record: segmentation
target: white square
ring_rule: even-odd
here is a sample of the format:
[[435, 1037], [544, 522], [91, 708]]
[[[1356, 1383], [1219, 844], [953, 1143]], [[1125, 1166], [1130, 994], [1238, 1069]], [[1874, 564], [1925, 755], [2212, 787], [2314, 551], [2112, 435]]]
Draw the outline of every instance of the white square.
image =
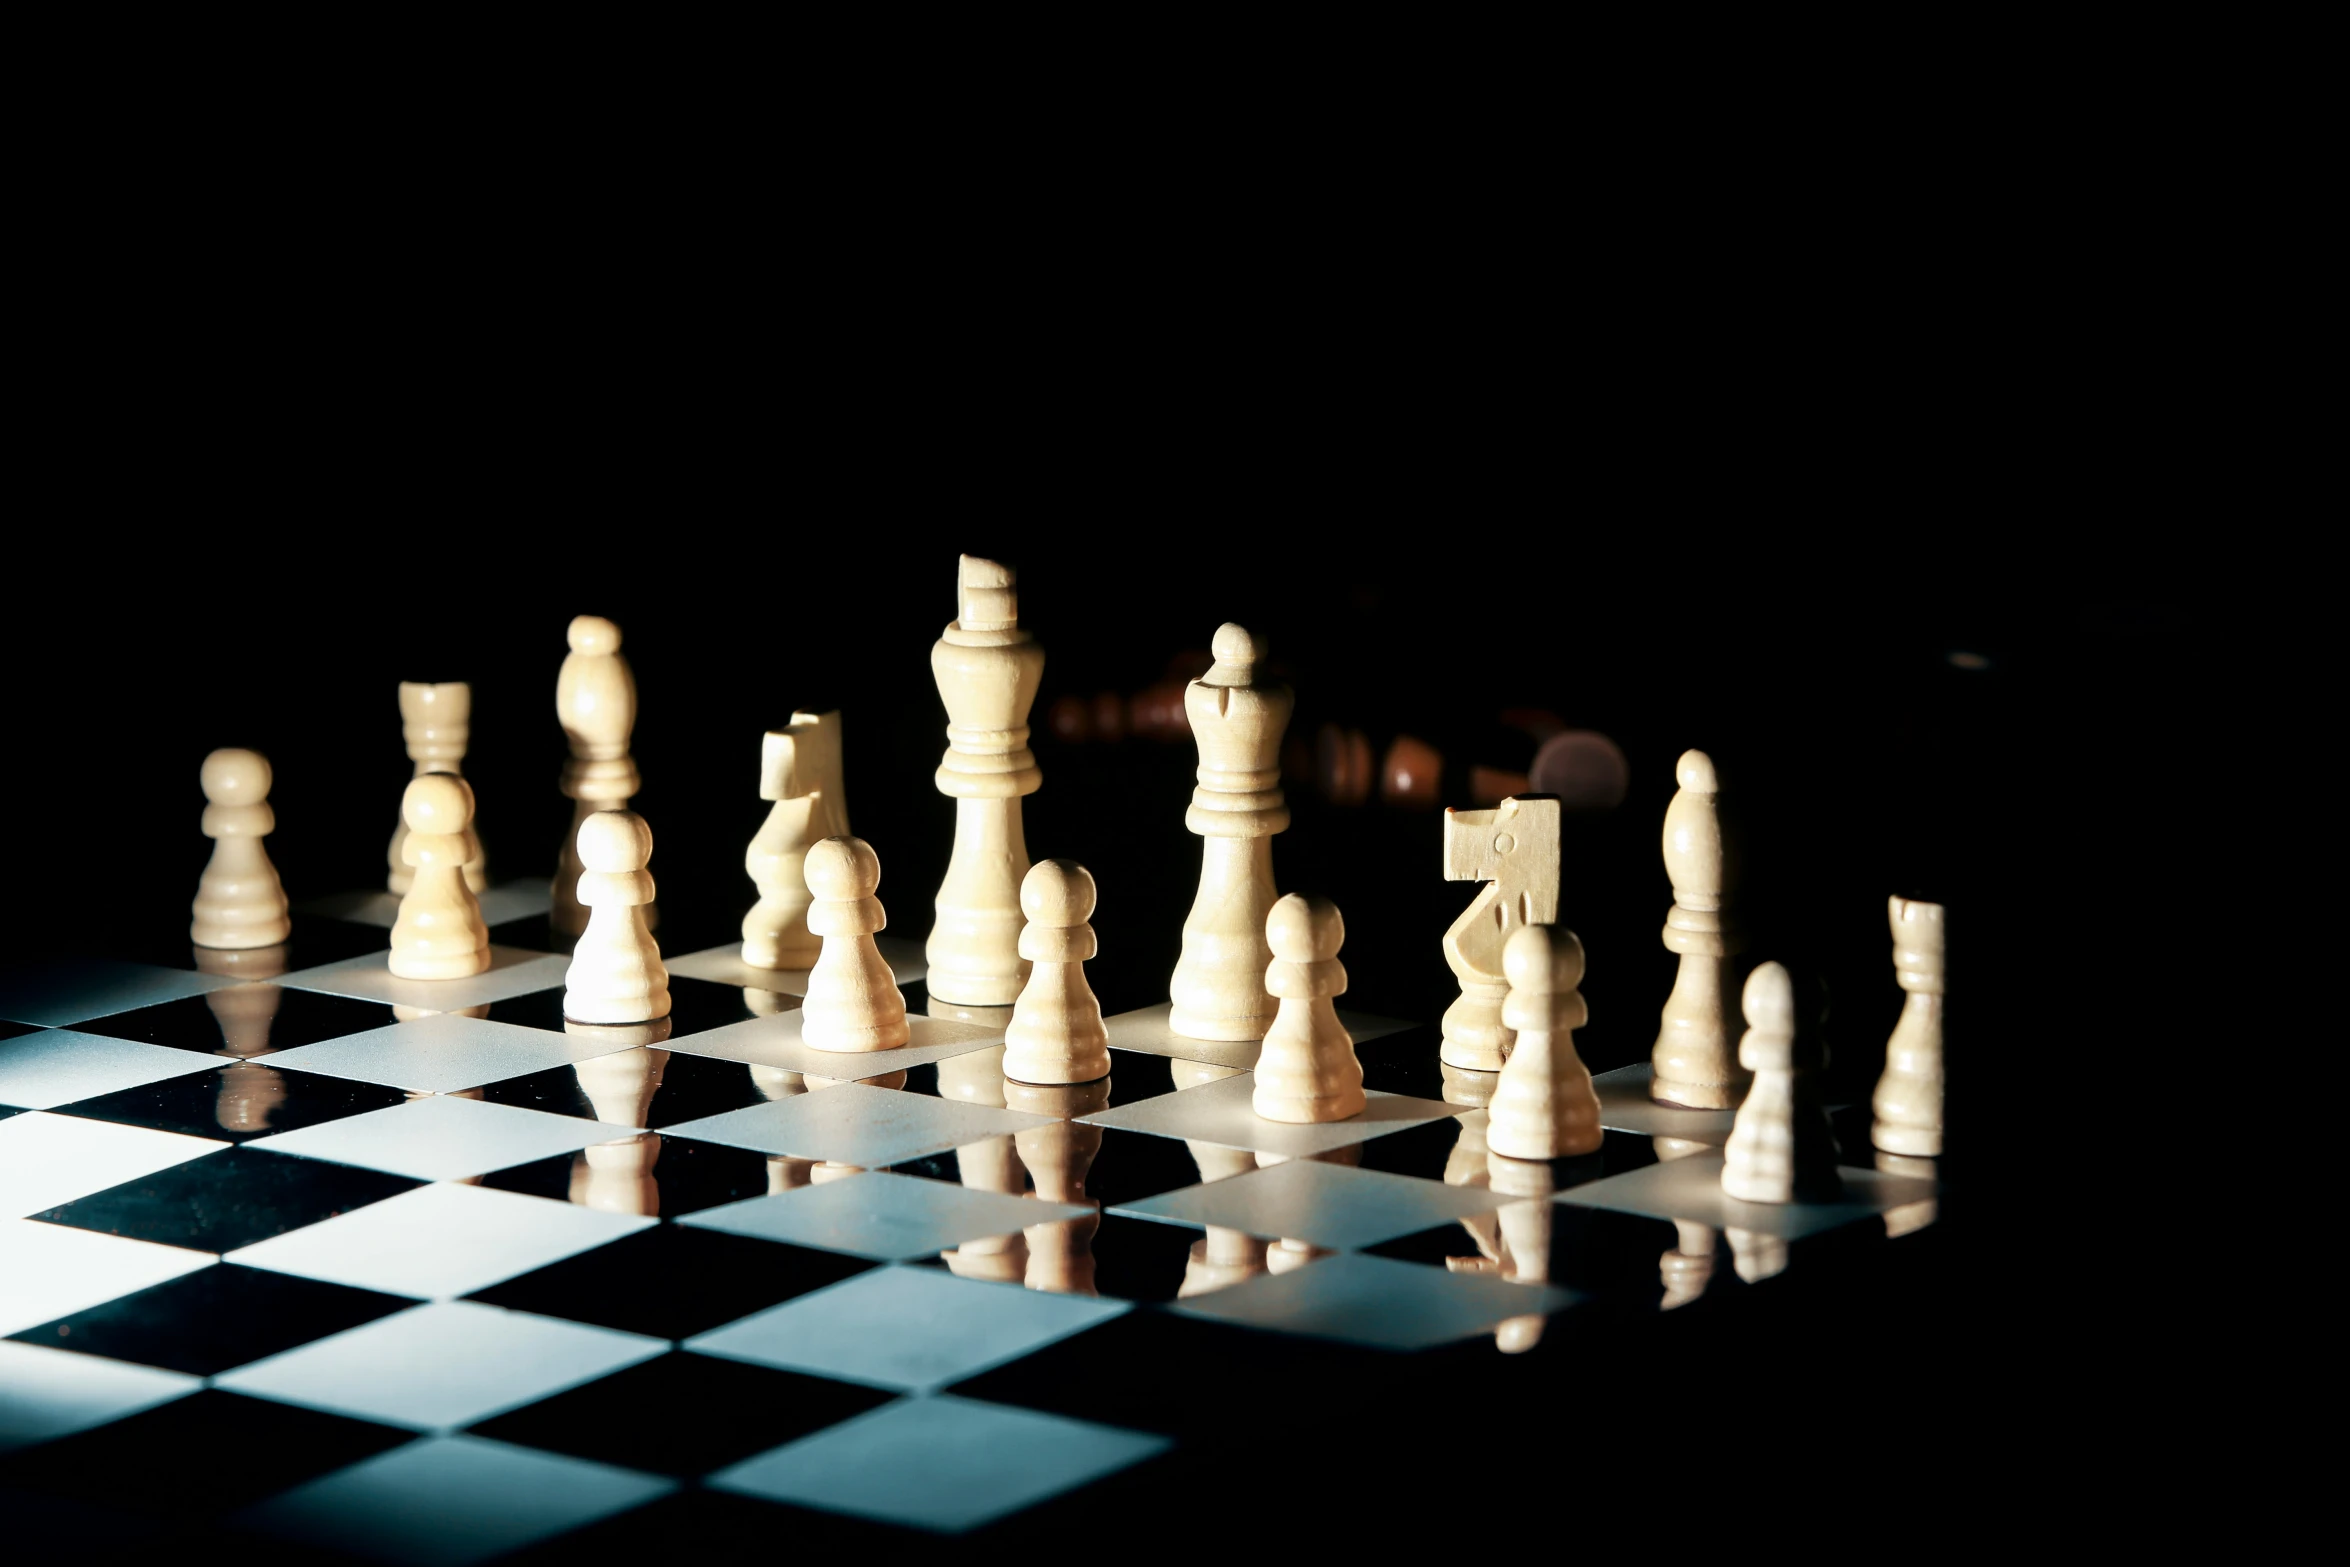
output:
[[376, 1169], [426, 1180], [455, 1180], [638, 1135], [636, 1129], [485, 1101], [436, 1095], [251, 1141], [244, 1147]]
[[1660, 1104], [1650, 1096], [1654, 1077], [1653, 1064], [1646, 1061], [1595, 1075], [1592, 1080], [1601, 1106], [1601, 1120], [1603, 1127], [1644, 1135], [1683, 1139], [1719, 1147], [1727, 1142], [1735, 1119], [1735, 1110], [1701, 1110]]
[[1309, 1156], [1459, 1114], [1460, 1106], [1368, 1090], [1365, 1110], [1342, 1121], [1300, 1124], [1271, 1121], [1255, 1115], [1253, 1071], [1078, 1118], [1089, 1124], [1296, 1157]]
[[240, 982], [235, 976], [211, 975], [148, 964], [113, 961], [70, 961], [0, 974], [0, 1018], [35, 1025], [62, 1026], [179, 999]]
[[[14, 1218], [36, 1213], [229, 1147], [226, 1142], [33, 1110], [0, 1120], [0, 1218]], [[217, 1066], [217, 1058], [196, 1057]]]
[[216, 1259], [208, 1254], [27, 1219], [0, 1220], [0, 1335], [14, 1334], [215, 1264]]
[[[1253, 1069], [1261, 1050], [1261, 1041], [1215, 1041], [1195, 1039], [1175, 1033], [1171, 1026], [1171, 1002], [1105, 1017], [1109, 1048], [1243, 1069]], [[1343, 1011], [1337, 1014], [1355, 1044], [1359, 1044], [1418, 1026], [1408, 1021]]]
[[1120, 1206], [1115, 1212], [1182, 1224], [1234, 1229], [1259, 1237], [1296, 1239], [1335, 1249], [1357, 1249], [1498, 1209], [1511, 1201], [1482, 1187], [1454, 1186], [1414, 1177], [1295, 1159], [1284, 1163]]
[[0, 1103], [44, 1110], [187, 1074], [219, 1068], [219, 1056], [61, 1029], [51, 1029], [0, 1042]]
[[464, 978], [441, 980], [410, 980], [393, 976], [388, 969], [389, 950], [289, 974], [276, 981], [280, 985], [429, 1011], [449, 1012], [564, 986], [570, 958], [493, 945], [489, 949], [492, 965], [486, 972]]
[[436, 1183], [228, 1253], [223, 1260], [383, 1292], [425, 1298], [448, 1298], [471, 1292], [609, 1242], [659, 1222], [486, 1188]]
[[1584, 1297], [1561, 1287], [1466, 1274], [1360, 1253], [1341, 1253], [1282, 1274], [1263, 1273], [1232, 1287], [1180, 1300], [1168, 1309], [1204, 1318], [1394, 1350], [1418, 1350], [1495, 1330], [1512, 1318], [1543, 1316], [1574, 1304]]
[[[741, 960], [742, 943], [738, 942], [665, 959], [665, 965], [671, 974], [795, 996], [804, 996], [809, 970], [770, 970], [751, 967]], [[876, 947], [900, 987], [924, 980], [928, 969], [922, 942], [882, 935], [875, 938]]]
[[1717, 1229], [1733, 1229], [1794, 1240], [1881, 1215], [1889, 1209], [1934, 1198], [1938, 1187], [1934, 1181], [1851, 1167], [1838, 1167], [1844, 1190], [1839, 1198], [1829, 1202], [1753, 1203], [1729, 1197], [1719, 1185], [1725, 1157], [1720, 1152], [1706, 1152], [1637, 1169], [1558, 1192], [1556, 1201], [1665, 1219], [1693, 1221]]
[[666, 1352], [667, 1341], [470, 1302], [458, 1301], [416, 1307], [304, 1345], [214, 1377], [215, 1387], [365, 1419], [432, 1430], [468, 1425]]
[[865, 1079], [1003, 1043], [1004, 1030], [909, 1012], [909, 1045], [895, 1050], [870, 1052], [834, 1052], [815, 1049], [803, 1042], [803, 1012], [797, 1008], [774, 1015], [759, 1017], [671, 1040], [669, 1048], [691, 1054], [774, 1067], [842, 1080]]
[[685, 1349], [885, 1387], [919, 1390], [957, 1381], [1118, 1316], [1130, 1308], [1121, 1302], [1033, 1291], [1018, 1285], [975, 1282], [935, 1268], [887, 1266], [795, 1298], [686, 1342]]
[[665, 1134], [782, 1155], [823, 1160], [869, 1169], [880, 1168], [1050, 1122], [1050, 1118], [852, 1082], [666, 1127]]
[[473, 1437], [452, 1436], [419, 1440], [275, 1496], [235, 1516], [246, 1528], [384, 1562], [430, 1567], [458, 1567], [504, 1554], [638, 1506], [676, 1488], [674, 1482], [644, 1473]]
[[1026, 1227], [1088, 1217], [1093, 1209], [972, 1189], [945, 1182], [874, 1172], [709, 1209], [679, 1219], [682, 1224], [888, 1261], [932, 1256], [969, 1241], [1020, 1232]]
[[269, 1065], [436, 1095], [472, 1088], [616, 1052], [626, 1046], [613, 1038], [575, 1035], [458, 1015], [437, 1014], [273, 1053]]
[[47, 1440], [106, 1423], [194, 1392], [203, 1385], [202, 1378], [42, 1346], [0, 1342], [0, 1451]]

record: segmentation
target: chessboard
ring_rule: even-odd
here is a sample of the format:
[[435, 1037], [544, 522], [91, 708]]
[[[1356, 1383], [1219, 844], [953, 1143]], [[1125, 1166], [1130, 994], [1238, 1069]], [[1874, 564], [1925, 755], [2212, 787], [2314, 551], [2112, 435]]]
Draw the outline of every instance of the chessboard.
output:
[[[1642, 1063], [1600, 1073], [1604, 1147], [1549, 1166], [1488, 1158], [1483, 1126], [1492, 1077], [1441, 1065], [1433, 1022], [1347, 1014], [1371, 1102], [1345, 1122], [1286, 1126], [1250, 1114], [1252, 1047], [1180, 1040], [1143, 996], [1111, 1016], [1108, 1080], [1040, 1089], [1003, 1077], [1004, 1009], [956, 1007], [925, 995], [920, 943], [881, 938], [912, 1015], [905, 1049], [832, 1055], [801, 1040], [792, 977], [746, 968], [726, 944], [670, 954], [672, 1016], [634, 1029], [565, 1023], [563, 944], [549, 932], [542, 884], [487, 897], [494, 962], [473, 979], [417, 985], [387, 972], [384, 898], [302, 907], [273, 973], [193, 950], [43, 965], [0, 981], [0, 1483], [13, 1540], [77, 1561], [200, 1542], [253, 1560], [596, 1560], [747, 1546], [920, 1549], [926, 1535], [1129, 1541], [1161, 1518], [1170, 1544], [1283, 1505], [1280, 1477], [1345, 1488], [1328, 1529], [1486, 1528], [1509, 1464], [1553, 1487], [1644, 1473], [1667, 1440], [1726, 1428], [1742, 1387], [1769, 1402], [1774, 1344], [1850, 1393], [1888, 1369], [1823, 1363], [1849, 1325], [1887, 1310], [1871, 1288], [1937, 1232], [1935, 1183], [1874, 1168], [1863, 1111], [1837, 1111], [1845, 1195], [1833, 1204], [1751, 1205], [1724, 1196], [1718, 1178], [1732, 1115], [1656, 1105]], [[1633, 1410], [1653, 1425], [1601, 1455]]]

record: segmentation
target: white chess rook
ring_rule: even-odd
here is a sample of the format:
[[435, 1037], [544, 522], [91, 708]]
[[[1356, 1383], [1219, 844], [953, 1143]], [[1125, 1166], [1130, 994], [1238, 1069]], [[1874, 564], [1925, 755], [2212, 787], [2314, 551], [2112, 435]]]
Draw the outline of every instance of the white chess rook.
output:
[[815, 715], [795, 712], [788, 729], [768, 732], [762, 742], [760, 797], [775, 804], [746, 852], [745, 866], [760, 895], [742, 923], [744, 964], [763, 970], [804, 970], [815, 964], [822, 941], [806, 924], [810, 898], [803, 873], [806, 852], [816, 841], [849, 834], [843, 789], [839, 712]]
[[1512, 932], [1527, 924], [1551, 924], [1557, 919], [1561, 856], [1561, 802], [1549, 798], [1508, 799], [1492, 810], [1446, 810], [1443, 828], [1444, 874], [1447, 880], [1488, 882], [1444, 935], [1441, 949], [1462, 990], [1442, 1018], [1440, 1060], [1447, 1065], [1479, 1071], [1499, 1072], [1508, 1056], [1513, 1036], [1501, 1012], [1510, 985], [1504, 972], [1504, 950]]
[[1775, 1204], [1833, 1199], [1841, 1190], [1832, 1134], [1817, 1098], [1816, 1073], [1826, 1063], [1817, 1042], [1797, 1036], [1791, 981], [1784, 967], [1774, 962], [1757, 966], [1744, 987], [1743, 1008], [1748, 1026], [1740, 1046], [1739, 1061], [1752, 1076], [1752, 1084], [1738, 1110], [1725, 1151], [1721, 1185], [1727, 1195], [1744, 1201]]
[[551, 927], [574, 936], [584, 930], [589, 916], [575, 893], [582, 865], [577, 852], [578, 833], [589, 814], [625, 808], [642, 784], [629, 748], [638, 703], [631, 667], [619, 653], [621, 628], [606, 618], [582, 614], [569, 623], [567, 638], [570, 649], [559, 672], [556, 708], [572, 753], [561, 774], [560, 789], [575, 805], [572, 827], [560, 850], [558, 870], [552, 888]]
[[935, 900], [936, 921], [926, 943], [927, 989], [947, 1001], [968, 1005], [1003, 1005], [1015, 1002], [1028, 976], [1028, 963], [1019, 953], [1021, 881], [1029, 869], [1020, 800], [1040, 787], [1042, 778], [1029, 745], [1029, 716], [1044, 664], [1044, 651], [1019, 624], [1014, 574], [1001, 564], [966, 555], [959, 562], [959, 614], [932, 648], [932, 670], [949, 717], [948, 747], [935, 777], [936, 787], [957, 802], [951, 862]]
[[1504, 1023], [1515, 1031], [1515, 1045], [1501, 1073], [1489, 1107], [1488, 1146], [1493, 1154], [1524, 1161], [1583, 1156], [1599, 1149], [1603, 1140], [1599, 1103], [1590, 1075], [1576, 1051], [1572, 1031], [1587, 1021], [1587, 1007], [1579, 989], [1585, 966], [1584, 948], [1574, 932], [1543, 924], [1523, 925], [1510, 936], [1503, 959], [1511, 988], [1503, 1008]]
[[1945, 911], [1942, 905], [1895, 896], [1888, 903], [1897, 981], [1906, 993], [1903, 1008], [1887, 1044], [1885, 1068], [1872, 1097], [1872, 1144], [1891, 1154], [1938, 1158], [1943, 1152], [1944, 1075], [1943, 1030]]
[[1718, 782], [1715, 767], [1706, 753], [1690, 749], [1677, 762], [1678, 790], [1668, 808], [1663, 831], [1663, 853], [1676, 898], [1663, 931], [1664, 946], [1680, 956], [1675, 986], [1662, 1011], [1660, 1031], [1652, 1053], [1652, 1097], [1661, 1102], [1698, 1109], [1733, 1109], [1744, 1097], [1749, 1077], [1733, 1055], [1724, 994], [1728, 956], [1737, 950], [1736, 930], [1726, 910], [1731, 878], [1717, 807]]
[[1271, 956], [1264, 929], [1276, 897], [1270, 838], [1290, 826], [1290, 814], [1279, 786], [1279, 751], [1295, 702], [1288, 687], [1258, 678], [1263, 646], [1241, 626], [1227, 622], [1213, 637], [1214, 666], [1185, 691], [1185, 708], [1198, 748], [1197, 784], [1186, 817], [1186, 828], [1202, 838], [1202, 872], [1194, 904], [1184, 924], [1181, 955], [1171, 981], [1171, 1030], [1184, 1037], [1226, 1042], [1263, 1039], [1278, 1009], [1264, 982]]
[[1033, 965], [1006, 1030], [1002, 1075], [1025, 1084], [1077, 1084], [1106, 1077], [1112, 1069], [1100, 1006], [1085, 976], [1084, 963], [1096, 954], [1097, 941], [1089, 921], [1098, 897], [1094, 879], [1083, 866], [1072, 860], [1049, 860], [1036, 864], [1023, 879], [1020, 896], [1026, 923], [1019, 936], [1019, 954]]
[[1366, 1106], [1362, 1069], [1347, 1031], [1337, 1016], [1333, 998], [1346, 990], [1347, 974], [1337, 955], [1345, 938], [1340, 910], [1327, 898], [1292, 893], [1277, 901], [1267, 917], [1266, 938], [1272, 957], [1263, 983], [1278, 1000], [1278, 1015], [1265, 1035], [1255, 1074], [1252, 1108], [1263, 1119], [1288, 1123], [1336, 1122], [1360, 1113]]
[[[407, 755], [414, 765], [413, 777], [435, 772], [460, 774], [469, 739], [470, 687], [466, 682], [432, 683], [402, 682], [397, 689]], [[387, 852], [389, 892], [403, 896], [409, 889], [413, 877], [403, 853], [407, 828], [404, 821], [398, 822]], [[468, 885], [477, 894], [487, 888], [486, 863], [480, 852], [479, 830], [475, 831], [476, 858], [463, 868]]]
[[291, 931], [287, 898], [262, 840], [274, 830], [274, 814], [266, 799], [274, 778], [268, 761], [256, 751], [225, 747], [208, 754], [200, 770], [200, 783], [208, 803], [202, 817], [202, 832], [215, 843], [192, 906], [191, 940], [199, 947], [222, 949], [267, 948], [283, 942]]
[[463, 978], [486, 971], [491, 963], [487, 933], [475, 895], [464, 878], [463, 867], [479, 853], [470, 829], [475, 804], [470, 785], [458, 775], [434, 773], [413, 778], [403, 795], [402, 814], [409, 831], [402, 853], [415, 874], [409, 891], [402, 899], [390, 940], [389, 971], [397, 977], [422, 980]]
[[888, 923], [877, 890], [881, 867], [870, 845], [855, 837], [834, 837], [815, 844], [805, 856], [805, 874], [812, 901], [807, 918], [811, 929], [823, 939], [822, 951], [807, 980], [801, 1012], [803, 1041], [812, 1048], [837, 1052], [880, 1051], [904, 1047], [911, 1038], [903, 995], [872, 937]]
[[576, 847], [583, 866], [576, 893], [591, 915], [566, 972], [565, 1018], [590, 1024], [635, 1024], [667, 1017], [671, 1006], [668, 975], [642, 911], [655, 897], [655, 883], [648, 869], [653, 843], [649, 827], [634, 811], [595, 811], [581, 825]]

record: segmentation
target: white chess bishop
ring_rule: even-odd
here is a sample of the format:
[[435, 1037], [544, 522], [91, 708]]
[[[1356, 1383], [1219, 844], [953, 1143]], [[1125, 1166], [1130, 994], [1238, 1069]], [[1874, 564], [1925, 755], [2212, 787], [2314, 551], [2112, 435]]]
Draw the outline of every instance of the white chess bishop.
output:
[[1826, 1062], [1818, 1043], [1798, 1037], [1791, 980], [1785, 967], [1771, 961], [1758, 966], [1748, 978], [1742, 1000], [1748, 1026], [1740, 1047], [1739, 1062], [1752, 1076], [1752, 1084], [1738, 1110], [1724, 1156], [1721, 1186], [1726, 1195], [1748, 1202], [1779, 1204], [1831, 1200], [1841, 1192], [1833, 1136], [1817, 1096], [1816, 1073]]
[[667, 1017], [671, 1006], [667, 971], [643, 914], [655, 895], [654, 879], [647, 868], [654, 843], [648, 825], [632, 810], [591, 812], [580, 824], [576, 847], [583, 869], [577, 880], [577, 896], [590, 915], [567, 970], [564, 1009], [566, 1019], [590, 1024], [636, 1024]]
[[1286, 1123], [1322, 1123], [1342, 1120], [1362, 1112], [1367, 1104], [1362, 1071], [1349, 1034], [1337, 1015], [1333, 998], [1346, 990], [1347, 976], [1338, 955], [1344, 941], [1344, 922], [1337, 906], [1326, 898], [1292, 893], [1275, 903], [1266, 920], [1266, 938], [1272, 957], [1263, 983], [1279, 1001], [1279, 1010], [1265, 1037], [1256, 1067], [1252, 1106], [1259, 1118]]
[[1749, 1077], [1732, 1050], [1724, 993], [1728, 957], [1738, 950], [1737, 930], [1726, 903], [1734, 880], [1717, 808], [1719, 787], [1715, 765], [1703, 751], [1689, 750], [1676, 763], [1677, 791], [1667, 810], [1663, 831], [1663, 853], [1675, 896], [1663, 933], [1664, 945], [1679, 956], [1675, 986], [1664, 1007], [1652, 1056], [1651, 1096], [1659, 1102], [1699, 1109], [1733, 1109], [1745, 1096]]
[[453, 979], [483, 973], [491, 964], [487, 933], [476, 897], [464, 878], [463, 867], [479, 854], [470, 828], [475, 802], [469, 783], [454, 774], [434, 773], [413, 778], [403, 795], [402, 814], [408, 830], [402, 853], [415, 876], [402, 900], [390, 940], [389, 972], [407, 979]]
[[1002, 1065], [1003, 1076], [1024, 1084], [1077, 1084], [1106, 1077], [1112, 1069], [1100, 1006], [1085, 977], [1084, 964], [1098, 949], [1090, 920], [1098, 896], [1094, 879], [1085, 867], [1072, 860], [1048, 860], [1032, 866], [1021, 883], [1021, 905], [1026, 921], [1019, 937], [1019, 954], [1032, 964], [1030, 976], [1012, 1011]]
[[805, 855], [805, 875], [812, 901], [807, 916], [809, 928], [822, 938], [822, 951], [807, 980], [801, 1011], [803, 1041], [812, 1048], [835, 1052], [885, 1051], [905, 1047], [910, 1037], [904, 997], [873, 939], [887, 924], [886, 912], [876, 894], [881, 871], [871, 845], [856, 837], [834, 837], [815, 844]]
[[1587, 1008], [1579, 988], [1585, 965], [1584, 948], [1575, 933], [1546, 924], [1519, 926], [1507, 943], [1503, 960], [1511, 988], [1503, 1008], [1503, 1022], [1515, 1031], [1515, 1045], [1500, 1073], [1489, 1108], [1488, 1143], [1491, 1153], [1523, 1161], [1583, 1156], [1599, 1149], [1603, 1139], [1599, 1103], [1590, 1074], [1575, 1049], [1572, 1030], [1587, 1021]]
[[191, 939], [199, 948], [254, 949], [274, 947], [291, 934], [288, 901], [261, 839], [274, 830], [274, 813], [266, 800], [274, 778], [268, 761], [256, 751], [226, 747], [209, 753], [201, 767], [200, 782], [208, 803], [202, 817], [202, 832], [214, 841], [213, 853], [202, 875], [192, 909]]

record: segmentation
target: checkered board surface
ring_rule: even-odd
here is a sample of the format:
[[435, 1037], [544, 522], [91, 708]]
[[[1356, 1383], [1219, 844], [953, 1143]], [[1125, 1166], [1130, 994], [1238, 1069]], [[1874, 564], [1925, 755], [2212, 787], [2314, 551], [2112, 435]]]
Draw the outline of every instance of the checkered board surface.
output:
[[1602, 1075], [1607, 1145], [1583, 1160], [1517, 1166], [1484, 1150], [1484, 1079], [1439, 1068], [1433, 1028], [1350, 1016], [1374, 1098], [1362, 1117], [1332, 1126], [1280, 1127], [1252, 1116], [1246, 1047], [1185, 1045], [1150, 1008], [1112, 1018], [1115, 1069], [1106, 1084], [1039, 1090], [1002, 1077], [1001, 1019], [926, 999], [915, 946], [889, 947], [916, 1022], [906, 1051], [827, 1057], [799, 1041], [793, 981], [743, 969], [728, 948], [672, 956], [674, 1013], [662, 1035], [567, 1025], [544, 919], [500, 927], [490, 973], [421, 992], [385, 971], [381, 921], [345, 918], [299, 917], [285, 972], [264, 979], [149, 963], [63, 965], [0, 980], [0, 1491], [13, 1517], [87, 1552], [197, 1523], [266, 1549], [417, 1563], [671, 1547], [722, 1517], [740, 1538], [810, 1539], [809, 1526], [877, 1532], [1019, 1529], [1213, 1462], [1220, 1433], [1265, 1414], [1266, 1386], [1390, 1397], [1484, 1357], [1586, 1354], [1628, 1318], [1735, 1301], [1838, 1236], [1876, 1245], [1934, 1220], [1932, 1183], [1856, 1167], [1839, 1204], [1775, 1209], [1726, 1201], [1715, 1180], [1731, 1117], [1653, 1106], [1640, 1067]]

